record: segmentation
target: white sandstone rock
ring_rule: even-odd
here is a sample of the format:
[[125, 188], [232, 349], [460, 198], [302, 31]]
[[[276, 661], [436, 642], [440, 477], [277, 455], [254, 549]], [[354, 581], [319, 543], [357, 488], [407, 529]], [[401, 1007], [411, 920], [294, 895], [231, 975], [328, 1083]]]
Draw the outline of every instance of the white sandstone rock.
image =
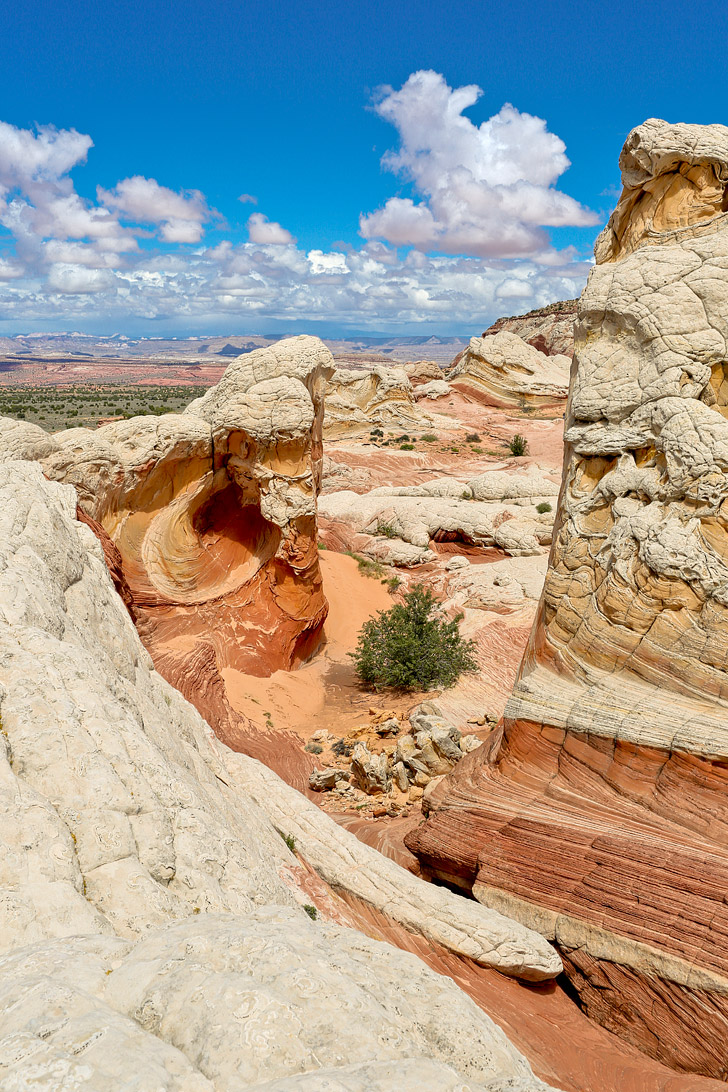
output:
[[[417, 1065], [434, 1091], [456, 1081], [520, 1081], [533, 1090], [542, 1086], [504, 1035], [451, 981], [427, 970], [419, 960], [353, 931], [310, 921], [300, 905], [309, 898], [298, 885], [295, 859], [279, 834], [293, 835], [297, 849], [327, 882], [385, 912], [406, 927], [507, 973], [538, 980], [559, 973], [560, 958], [540, 936], [495, 913], [417, 879], [357, 840], [257, 761], [227, 750], [193, 708], [155, 672], [113, 584], [91, 530], [75, 520], [75, 489], [44, 479], [39, 463], [7, 461], [0, 482], [0, 809], [0, 1084], [6, 1087], [76, 1088], [85, 1092], [117, 1092], [120, 1073], [129, 1092], [228, 1092], [235, 1087], [268, 1088], [306, 1075], [313, 1090], [319, 1073], [354, 1092], [367, 1092], [375, 1076], [385, 1092], [400, 1089], [399, 1070]], [[371, 1073], [372, 1057], [389, 1065], [389, 1075]]]

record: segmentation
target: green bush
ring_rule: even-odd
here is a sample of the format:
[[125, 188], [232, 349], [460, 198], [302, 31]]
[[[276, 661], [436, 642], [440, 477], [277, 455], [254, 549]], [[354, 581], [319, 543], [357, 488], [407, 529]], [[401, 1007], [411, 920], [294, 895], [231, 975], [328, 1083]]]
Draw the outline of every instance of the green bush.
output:
[[400, 450], [405, 450], [410, 451], [415, 449], [415, 445], [411, 443], [403, 443], [399, 445]]
[[481, 437], [476, 433], [466, 434], [466, 441], [470, 443], [480, 443]]
[[357, 674], [363, 683], [376, 689], [387, 687], [402, 690], [426, 690], [453, 685], [462, 673], [476, 670], [475, 645], [460, 635], [459, 626], [462, 614], [449, 622], [436, 616], [438, 605], [431, 591], [416, 583], [404, 596], [404, 600], [366, 622], [360, 632], [356, 650], [351, 654]]
[[317, 908], [310, 904], [303, 904], [303, 909], [314, 922], [317, 918], [318, 914]]
[[540, 514], [543, 514], [552, 511], [552, 505], [548, 502], [544, 501], [539, 503], [536, 507], [536, 511]]
[[428, 433], [421, 436], [420, 439], [423, 442], [432, 443], [437, 442], [438, 438], [437, 435]]
[[528, 447], [528, 441], [522, 434], [516, 433], [508, 443], [508, 447], [511, 454], [517, 457], [523, 456], [527, 453]]

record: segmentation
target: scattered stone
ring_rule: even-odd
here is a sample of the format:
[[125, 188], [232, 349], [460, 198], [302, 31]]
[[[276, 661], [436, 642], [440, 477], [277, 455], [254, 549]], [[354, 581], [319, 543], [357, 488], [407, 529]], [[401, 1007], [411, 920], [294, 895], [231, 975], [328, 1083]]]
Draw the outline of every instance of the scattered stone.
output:
[[351, 767], [352, 776], [363, 792], [370, 795], [388, 792], [391, 783], [391, 779], [388, 767], [387, 755], [383, 753], [378, 755], [373, 754], [363, 741], [355, 745], [352, 756]]
[[334, 788], [339, 781], [348, 781], [348, 774], [344, 771], [334, 767], [330, 767], [323, 769], [316, 769], [312, 771], [309, 777], [309, 786], [312, 790], [317, 792], [330, 790]]
[[395, 717], [391, 717], [375, 726], [375, 730], [379, 736], [383, 737], [390, 736], [396, 736], [400, 730], [400, 721]]
[[470, 562], [467, 557], [460, 555], [455, 555], [446, 562], [445, 567], [446, 570], [451, 572], [470, 567]]
[[483, 742], [479, 737], [473, 734], [461, 736], [460, 745], [463, 752], [467, 754], [481, 746]]

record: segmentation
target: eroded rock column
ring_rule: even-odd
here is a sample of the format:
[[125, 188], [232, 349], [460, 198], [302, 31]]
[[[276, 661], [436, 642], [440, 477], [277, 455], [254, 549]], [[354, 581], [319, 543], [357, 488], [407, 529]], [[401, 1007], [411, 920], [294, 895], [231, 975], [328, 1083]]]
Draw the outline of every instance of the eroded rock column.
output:
[[651, 120], [631, 132], [620, 157], [624, 192], [595, 249], [597, 262], [579, 304], [562, 488], [549, 569], [536, 625], [506, 712], [502, 740], [469, 756], [437, 791], [429, 821], [407, 842], [433, 872], [470, 888], [480, 901], [508, 912], [556, 940], [583, 1006], [596, 1020], [673, 1067], [725, 1079], [728, 1075], [728, 691], [728, 254], [728, 127], [677, 125]]

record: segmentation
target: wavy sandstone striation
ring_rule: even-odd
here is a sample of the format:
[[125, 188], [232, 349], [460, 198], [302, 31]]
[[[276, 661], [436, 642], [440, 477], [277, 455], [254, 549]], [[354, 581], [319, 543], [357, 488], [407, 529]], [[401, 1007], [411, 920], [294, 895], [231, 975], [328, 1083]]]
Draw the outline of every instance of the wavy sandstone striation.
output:
[[136, 625], [159, 670], [201, 709], [223, 737], [257, 755], [262, 742], [229, 707], [221, 674], [227, 667], [262, 676], [304, 660], [318, 644], [327, 612], [316, 549], [316, 500], [321, 474], [324, 388], [333, 370], [332, 356], [319, 339], [299, 336], [243, 356], [230, 364], [220, 382], [180, 414], [139, 417], [109, 424], [96, 430], [73, 429], [50, 436], [34, 425], [6, 420], [0, 421], [0, 459], [16, 457], [39, 459], [46, 477], [76, 486], [81, 511], [106, 544], [107, 559], [129, 593]]
[[728, 127], [678, 125], [652, 120], [632, 131], [621, 154], [624, 193], [596, 246], [597, 262], [580, 302], [560, 504], [540, 611], [505, 717], [501, 742], [467, 756], [432, 798], [430, 818], [407, 844], [433, 872], [472, 889], [479, 901], [512, 914], [557, 942], [569, 977], [587, 1013], [646, 1052], [680, 1070], [728, 1079], [728, 794], [728, 190]]
[[365, 370], [337, 368], [330, 377], [326, 390], [326, 403], [324, 423], [324, 436], [328, 440], [369, 432], [373, 428], [380, 427], [392, 429], [425, 429], [431, 426], [433, 420], [416, 404], [413, 386], [404, 369], [378, 364]]
[[523, 403], [533, 407], [558, 404], [565, 399], [568, 391], [570, 361], [567, 356], [557, 354], [549, 356], [537, 349], [509, 330], [502, 330], [494, 334], [472, 338], [466, 350], [456, 358], [447, 379], [455, 389], [488, 405], [507, 408], [518, 406]]

